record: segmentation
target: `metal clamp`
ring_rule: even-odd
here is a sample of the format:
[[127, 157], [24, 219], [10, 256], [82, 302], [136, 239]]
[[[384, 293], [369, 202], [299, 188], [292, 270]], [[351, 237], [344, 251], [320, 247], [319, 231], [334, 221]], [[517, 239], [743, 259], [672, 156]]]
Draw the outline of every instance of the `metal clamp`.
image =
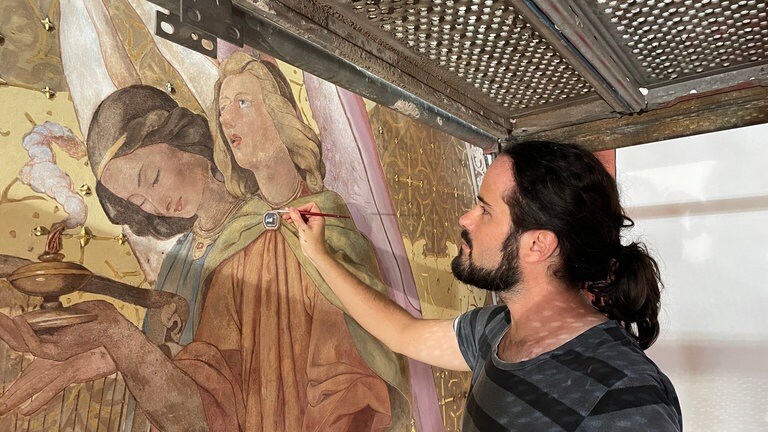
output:
[[168, 10], [168, 14], [158, 10], [157, 14], [156, 35], [163, 38], [213, 58], [217, 58], [217, 39], [222, 39], [241, 47], [243, 46], [243, 17], [232, 13], [232, 5], [231, 0], [148, 0]]

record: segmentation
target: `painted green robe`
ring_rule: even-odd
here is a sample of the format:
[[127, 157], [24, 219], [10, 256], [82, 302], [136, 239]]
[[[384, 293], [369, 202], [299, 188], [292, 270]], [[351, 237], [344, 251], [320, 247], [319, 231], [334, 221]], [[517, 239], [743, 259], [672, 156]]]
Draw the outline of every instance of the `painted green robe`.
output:
[[[231, 431], [314, 430], [323, 431], [360, 430], [360, 425], [371, 425], [367, 430], [409, 430], [410, 416], [405, 362], [341, 312], [339, 301], [316, 270], [301, 252], [296, 231], [292, 224], [284, 223], [275, 231], [264, 229], [262, 215], [271, 208], [260, 199], [251, 199], [238, 211], [214, 245], [205, 262], [203, 304], [199, 325], [194, 340], [175, 357], [175, 362], [198, 383], [211, 429]], [[384, 293], [388, 290], [379, 280], [375, 255], [367, 239], [359, 233], [350, 219], [327, 218], [326, 235], [330, 251], [353, 273], [367, 284]], [[331, 191], [300, 197], [288, 205], [295, 206], [314, 201], [326, 212], [349, 214], [341, 197]]]

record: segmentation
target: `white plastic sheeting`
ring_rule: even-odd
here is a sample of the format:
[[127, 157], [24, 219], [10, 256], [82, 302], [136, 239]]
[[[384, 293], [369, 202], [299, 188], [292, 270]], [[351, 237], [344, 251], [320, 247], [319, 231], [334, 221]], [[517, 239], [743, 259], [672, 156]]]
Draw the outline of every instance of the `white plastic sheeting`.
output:
[[660, 264], [666, 288], [662, 300], [661, 337], [648, 353], [671, 378], [681, 399], [685, 429], [699, 432], [714, 431], [768, 431], [768, 330], [768, 147], [768, 124], [678, 139], [616, 150], [617, 177], [624, 206], [637, 224], [631, 236], [645, 241]]

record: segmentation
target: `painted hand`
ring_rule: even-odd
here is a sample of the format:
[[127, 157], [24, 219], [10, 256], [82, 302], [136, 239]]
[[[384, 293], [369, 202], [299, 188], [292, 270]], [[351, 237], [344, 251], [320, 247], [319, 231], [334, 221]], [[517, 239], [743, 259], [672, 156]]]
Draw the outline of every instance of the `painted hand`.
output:
[[314, 262], [316, 258], [328, 253], [325, 240], [325, 222], [324, 217], [320, 216], [302, 215], [300, 211], [321, 212], [316, 203], [312, 202], [296, 208], [288, 208], [289, 212], [283, 217], [287, 220], [295, 225], [297, 229], [301, 246], [303, 252], [310, 260]]
[[135, 327], [128, 321], [109, 303], [102, 301], [91, 301], [76, 304], [78, 308], [96, 314], [96, 320], [90, 322], [63, 327], [55, 330], [49, 330], [36, 333], [29, 325], [22, 316], [12, 318], [0, 314], [0, 337], [7, 342], [12, 349], [21, 352], [28, 352], [39, 358], [58, 361], [63, 361], [80, 354], [103, 347], [107, 347], [112, 343], [120, 343], [120, 335], [130, 327]]
[[[96, 348], [96, 349], [76, 355], [62, 362], [37, 358], [26, 368], [22, 374], [0, 397], [0, 416], [20, 407], [19, 412], [23, 415], [32, 415], [45, 405], [54, 397], [71, 384], [88, 382], [108, 376], [116, 372], [116, 367], [112, 359], [104, 348]], [[30, 402], [22, 407], [22, 404], [31, 398]]]
[[0, 337], [12, 350], [22, 353], [29, 352], [29, 348], [27, 345], [21, 332], [17, 327], [15, 320], [1, 313], [0, 314]]

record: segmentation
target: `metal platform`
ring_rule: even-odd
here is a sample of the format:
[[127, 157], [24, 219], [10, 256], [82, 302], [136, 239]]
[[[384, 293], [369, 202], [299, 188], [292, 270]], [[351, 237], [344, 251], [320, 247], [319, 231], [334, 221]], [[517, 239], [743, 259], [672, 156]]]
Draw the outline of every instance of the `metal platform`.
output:
[[299, 67], [382, 104], [492, 151], [505, 140], [552, 139], [580, 143], [595, 149], [613, 148], [687, 135], [768, 122], [768, 3], [764, 0], [648, 0], [644, 1], [586, 0], [430, 0], [233, 0], [235, 17], [243, 16], [245, 42]]

